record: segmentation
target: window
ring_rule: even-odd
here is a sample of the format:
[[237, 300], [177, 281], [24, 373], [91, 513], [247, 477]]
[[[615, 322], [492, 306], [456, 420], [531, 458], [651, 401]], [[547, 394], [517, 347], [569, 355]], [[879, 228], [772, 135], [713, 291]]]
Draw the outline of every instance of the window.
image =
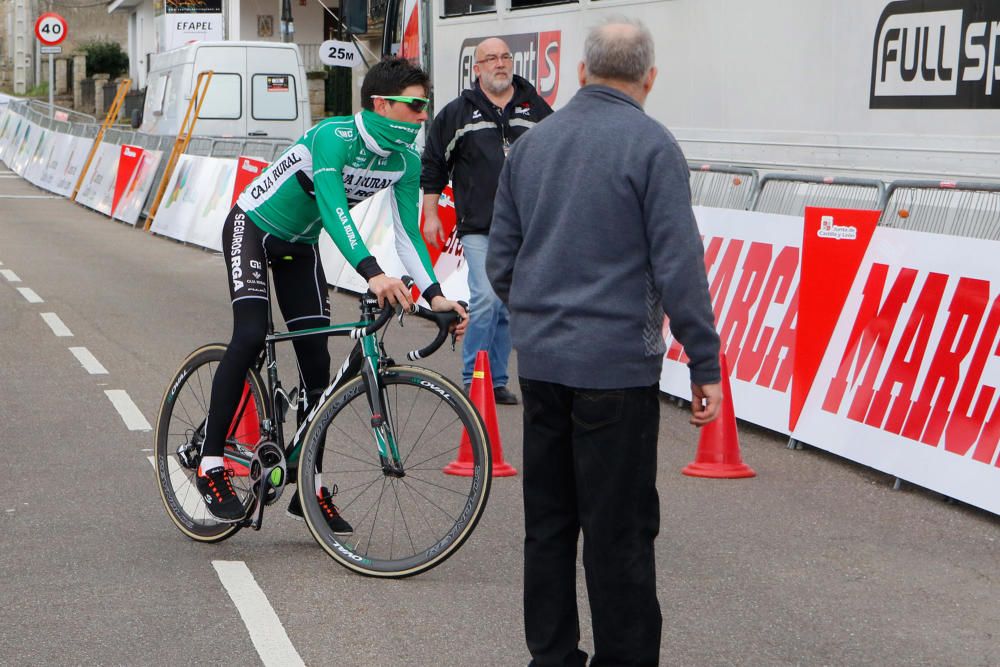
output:
[[511, 0], [511, 9], [513, 10], [552, 5], [575, 3], [579, 0]]
[[252, 77], [251, 96], [251, 115], [256, 120], [293, 120], [297, 118], [297, 99], [295, 78], [289, 74], [256, 74]]
[[242, 115], [242, 79], [239, 74], [231, 73], [214, 73], [209, 83], [205, 98], [200, 110], [199, 119], [239, 119]]
[[170, 76], [169, 73], [164, 75], [156, 77], [152, 84], [148, 93], [150, 101], [150, 111], [155, 115], [161, 115], [163, 112]]
[[444, 0], [444, 16], [457, 16], [490, 12], [496, 11], [495, 0]]

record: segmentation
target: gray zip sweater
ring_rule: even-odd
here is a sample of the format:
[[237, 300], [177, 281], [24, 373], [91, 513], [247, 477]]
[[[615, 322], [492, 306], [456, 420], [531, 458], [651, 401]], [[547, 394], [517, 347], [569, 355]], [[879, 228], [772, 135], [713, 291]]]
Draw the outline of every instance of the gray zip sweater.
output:
[[665, 348], [662, 333], [664, 312], [669, 316], [671, 330], [688, 354], [692, 382], [703, 384], [720, 381], [719, 346], [704, 267], [703, 246], [691, 207], [688, 165], [674, 137], [628, 96], [610, 87], [592, 85], [582, 88], [565, 107], [517, 140], [502, 170], [494, 207], [486, 269], [498, 297], [510, 307], [512, 340], [518, 352], [518, 372], [522, 377], [576, 387], [601, 389], [646, 386], [658, 382]]

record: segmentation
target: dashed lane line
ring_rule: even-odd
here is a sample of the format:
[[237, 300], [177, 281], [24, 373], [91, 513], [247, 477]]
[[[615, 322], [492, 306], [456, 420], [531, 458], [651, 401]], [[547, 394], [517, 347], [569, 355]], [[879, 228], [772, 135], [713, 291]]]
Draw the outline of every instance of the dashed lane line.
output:
[[21, 282], [20, 277], [13, 271], [8, 269], [0, 270], [0, 274], [9, 282]]
[[41, 313], [41, 317], [49, 326], [57, 337], [73, 337], [72, 333], [61, 320], [56, 313], [49, 312], [47, 313]]
[[30, 303], [43, 303], [44, 301], [35, 291], [30, 288], [22, 287], [17, 288], [18, 292]]
[[134, 403], [125, 390], [104, 390], [106, 394], [130, 431], [148, 431], [152, 430], [151, 426]]
[[93, 375], [100, 374], [105, 374], [109, 373], [106, 369], [86, 347], [70, 347], [69, 350], [89, 373]]
[[245, 563], [241, 561], [221, 561], [215, 560], [212, 564], [240, 614], [248, 630], [251, 639], [262, 661], [265, 666], [304, 666], [304, 662], [292, 644], [275, 612]]

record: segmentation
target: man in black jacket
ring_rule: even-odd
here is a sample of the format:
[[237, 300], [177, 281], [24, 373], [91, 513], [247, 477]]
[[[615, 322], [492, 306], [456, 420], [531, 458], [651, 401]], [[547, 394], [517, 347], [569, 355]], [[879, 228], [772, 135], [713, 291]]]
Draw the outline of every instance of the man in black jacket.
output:
[[498, 179], [511, 143], [553, 111], [528, 81], [513, 73], [513, 57], [507, 44], [499, 38], [486, 38], [476, 47], [474, 72], [477, 77], [474, 87], [464, 91], [437, 114], [430, 128], [422, 160], [421, 186], [424, 191], [424, 235], [429, 244], [438, 247], [445, 241], [437, 212], [438, 198], [451, 178], [456, 208], [457, 232], [462, 242], [469, 273], [470, 319], [463, 346], [463, 382], [467, 387], [471, 382], [476, 355], [481, 349], [488, 352], [495, 399], [498, 404], [517, 405], [517, 398], [506, 388], [511, 345], [508, 310], [493, 292], [485, 274], [485, 257]]

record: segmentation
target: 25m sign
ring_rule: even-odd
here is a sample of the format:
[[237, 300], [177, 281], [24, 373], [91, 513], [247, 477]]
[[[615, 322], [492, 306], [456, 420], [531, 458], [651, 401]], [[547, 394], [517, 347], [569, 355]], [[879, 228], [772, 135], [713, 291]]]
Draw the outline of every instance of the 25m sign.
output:
[[870, 108], [1000, 108], [1000, 2], [993, 0], [901, 0], [887, 5], [880, 18], [874, 36], [870, 98]]

